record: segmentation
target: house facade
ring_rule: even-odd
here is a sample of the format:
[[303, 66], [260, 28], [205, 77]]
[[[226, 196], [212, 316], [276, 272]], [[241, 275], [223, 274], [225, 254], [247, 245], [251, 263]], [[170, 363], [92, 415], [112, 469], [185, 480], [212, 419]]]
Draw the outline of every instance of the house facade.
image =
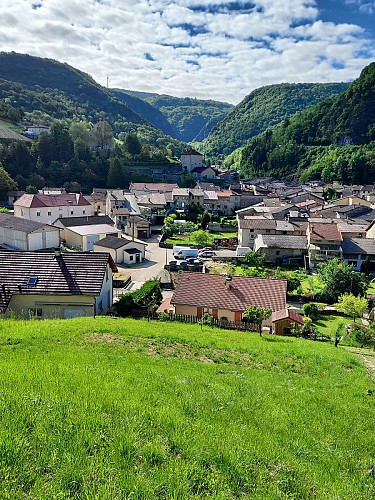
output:
[[107, 236], [107, 237], [94, 243], [93, 248], [94, 252], [108, 252], [111, 256], [114, 262], [120, 264], [125, 264], [130, 265], [144, 261], [146, 244], [138, 239], [131, 240], [133, 239], [122, 237], [118, 238], [113, 236]]
[[112, 296], [113, 290], [112, 273], [118, 271], [109, 253], [91, 254], [74, 252], [70, 253], [50, 252], [13, 252], [0, 250], [0, 312], [6, 317], [12, 316], [25, 319], [32, 318], [71, 318], [76, 317], [102, 315], [106, 314], [112, 305]]
[[52, 225], [56, 219], [64, 217], [70, 217], [89, 216], [94, 214], [94, 208], [90, 203], [83, 195], [79, 194], [39, 195], [41, 194], [24, 194], [19, 199], [14, 202], [14, 216], [26, 219]]
[[98, 224], [94, 225], [87, 225], [67, 227], [65, 229], [65, 241], [68, 246], [81, 251], [89, 252], [93, 251], [93, 244], [109, 235], [117, 237], [121, 237], [121, 231], [115, 227], [107, 224]]
[[201, 168], [203, 165], [203, 155], [193, 149], [189, 149], [181, 155], [180, 159], [183, 170], [188, 173], [192, 172], [195, 168]]

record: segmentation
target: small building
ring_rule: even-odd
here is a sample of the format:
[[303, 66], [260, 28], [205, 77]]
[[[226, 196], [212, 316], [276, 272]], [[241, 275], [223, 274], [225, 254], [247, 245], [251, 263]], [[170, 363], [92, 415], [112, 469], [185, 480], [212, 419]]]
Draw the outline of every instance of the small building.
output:
[[0, 213], [0, 247], [16, 250], [32, 251], [59, 247], [60, 243], [60, 230], [53, 226], [17, 217], [7, 213]]
[[133, 239], [121, 237], [108, 236], [94, 243], [93, 248], [94, 252], [108, 252], [111, 256], [115, 263], [129, 265], [141, 262], [145, 259], [145, 249], [147, 245], [143, 242], [137, 239]]
[[280, 265], [289, 260], [295, 261], [298, 259], [300, 261], [301, 267], [304, 263], [304, 256], [307, 255], [307, 236], [283, 235], [268, 235], [258, 234], [254, 241], [253, 251], [265, 256], [265, 263]]
[[67, 228], [87, 225], [88, 226], [106, 224], [114, 227], [114, 222], [109, 216], [103, 215], [91, 215], [93, 216], [75, 217], [66, 217], [60, 218], [54, 221], [53, 225], [61, 230], [60, 236], [61, 240], [65, 241], [65, 229]]
[[272, 332], [277, 335], [287, 335], [291, 334], [291, 330], [294, 324], [299, 325], [303, 325], [303, 318], [301, 315], [290, 309], [285, 308], [285, 309], [272, 313], [271, 319], [272, 321]]
[[149, 221], [143, 217], [136, 215], [129, 215], [127, 218], [125, 227], [124, 228], [124, 232], [133, 239], [135, 238], [140, 239], [146, 239], [150, 237], [151, 231], [151, 225]]
[[342, 237], [337, 225], [334, 223], [316, 223], [309, 222], [307, 232], [309, 261], [311, 267], [315, 267], [320, 262], [333, 258], [337, 258], [341, 259], [342, 255], [341, 242], [342, 244]]
[[12, 316], [26, 319], [33, 318], [37, 319], [52, 318], [69, 318], [85, 316], [105, 315], [111, 307], [113, 290], [112, 273], [117, 272], [116, 266], [108, 253], [95, 253], [90, 254], [75, 252], [15, 252], [0, 250], [0, 313], [7, 317]]
[[354, 266], [353, 270], [360, 271], [363, 262], [366, 258], [369, 263], [369, 271], [374, 272], [375, 270], [375, 239], [371, 238], [344, 238], [342, 242], [343, 260], [349, 264]]
[[93, 251], [93, 244], [107, 236], [121, 237], [121, 231], [117, 229], [117, 228], [107, 224], [97, 224], [95, 225], [87, 225], [67, 227], [65, 229], [65, 240], [67, 245], [75, 249], [87, 252]]
[[44, 131], [44, 133], [49, 132], [49, 126], [45, 125], [38, 125], [34, 124], [26, 126], [25, 135], [31, 138], [38, 138]]

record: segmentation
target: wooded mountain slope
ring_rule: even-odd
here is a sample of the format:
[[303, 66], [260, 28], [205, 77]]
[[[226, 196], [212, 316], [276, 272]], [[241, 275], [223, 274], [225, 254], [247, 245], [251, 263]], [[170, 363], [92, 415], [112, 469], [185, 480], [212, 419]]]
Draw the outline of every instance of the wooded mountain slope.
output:
[[224, 120], [214, 127], [199, 149], [208, 156], [214, 158], [229, 154], [236, 149], [246, 144], [248, 140], [262, 132], [268, 127], [276, 125], [282, 121], [286, 116], [290, 116], [308, 107], [316, 104], [329, 96], [340, 93], [348, 86], [344, 83], [320, 84], [305, 83], [295, 84], [284, 83], [262, 87], [253, 91], [240, 102], [228, 115]]
[[153, 143], [160, 140], [165, 143], [173, 141], [127, 105], [115, 97], [109, 90], [95, 82], [92, 77], [70, 66], [51, 59], [45, 59], [23, 54], [0, 52], [0, 99], [4, 99], [14, 107], [30, 113], [34, 121], [49, 122], [53, 119], [74, 119], [95, 122], [104, 119], [110, 123], [116, 133], [137, 132], [140, 137], [148, 142]]
[[158, 110], [164, 115], [173, 129], [172, 136], [185, 142], [197, 141], [201, 141], [207, 136], [214, 126], [226, 117], [229, 111], [233, 109], [233, 105], [227, 103], [210, 100], [204, 100], [186, 97], [187, 98], [180, 98], [167, 95], [149, 94], [137, 92], [125, 91], [130, 93], [135, 96], [141, 98]]
[[359, 78], [348, 86], [346, 90], [337, 96], [330, 98], [285, 121], [275, 129], [270, 129], [254, 139], [241, 150], [240, 168], [245, 175], [286, 175], [308, 168], [307, 178], [321, 178], [327, 181], [338, 179], [348, 182], [373, 182], [375, 178], [375, 149], [374, 145], [375, 135], [375, 62], [363, 69]]

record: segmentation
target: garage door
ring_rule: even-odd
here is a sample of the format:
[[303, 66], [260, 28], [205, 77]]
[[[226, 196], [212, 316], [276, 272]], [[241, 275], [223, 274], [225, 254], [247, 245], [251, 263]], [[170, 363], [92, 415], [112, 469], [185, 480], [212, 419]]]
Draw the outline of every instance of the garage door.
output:
[[76, 308], [72, 308], [70, 309], [64, 309], [63, 312], [63, 318], [66, 319], [78, 317], [82, 317], [85, 315], [85, 311], [82, 309]]
[[91, 235], [87, 236], [87, 251], [93, 251], [93, 246], [95, 242], [99, 241], [99, 235]]

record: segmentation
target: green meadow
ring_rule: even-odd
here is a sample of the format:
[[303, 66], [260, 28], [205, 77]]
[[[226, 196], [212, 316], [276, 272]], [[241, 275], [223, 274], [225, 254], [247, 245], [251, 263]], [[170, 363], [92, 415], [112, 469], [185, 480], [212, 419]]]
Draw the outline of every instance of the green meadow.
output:
[[333, 344], [213, 329], [207, 326], [190, 325], [107, 318], [87, 318], [58, 321], [0, 321], [0, 499], [15, 499], [205, 499], [374, 499], [375, 493], [375, 389], [359, 357]]

